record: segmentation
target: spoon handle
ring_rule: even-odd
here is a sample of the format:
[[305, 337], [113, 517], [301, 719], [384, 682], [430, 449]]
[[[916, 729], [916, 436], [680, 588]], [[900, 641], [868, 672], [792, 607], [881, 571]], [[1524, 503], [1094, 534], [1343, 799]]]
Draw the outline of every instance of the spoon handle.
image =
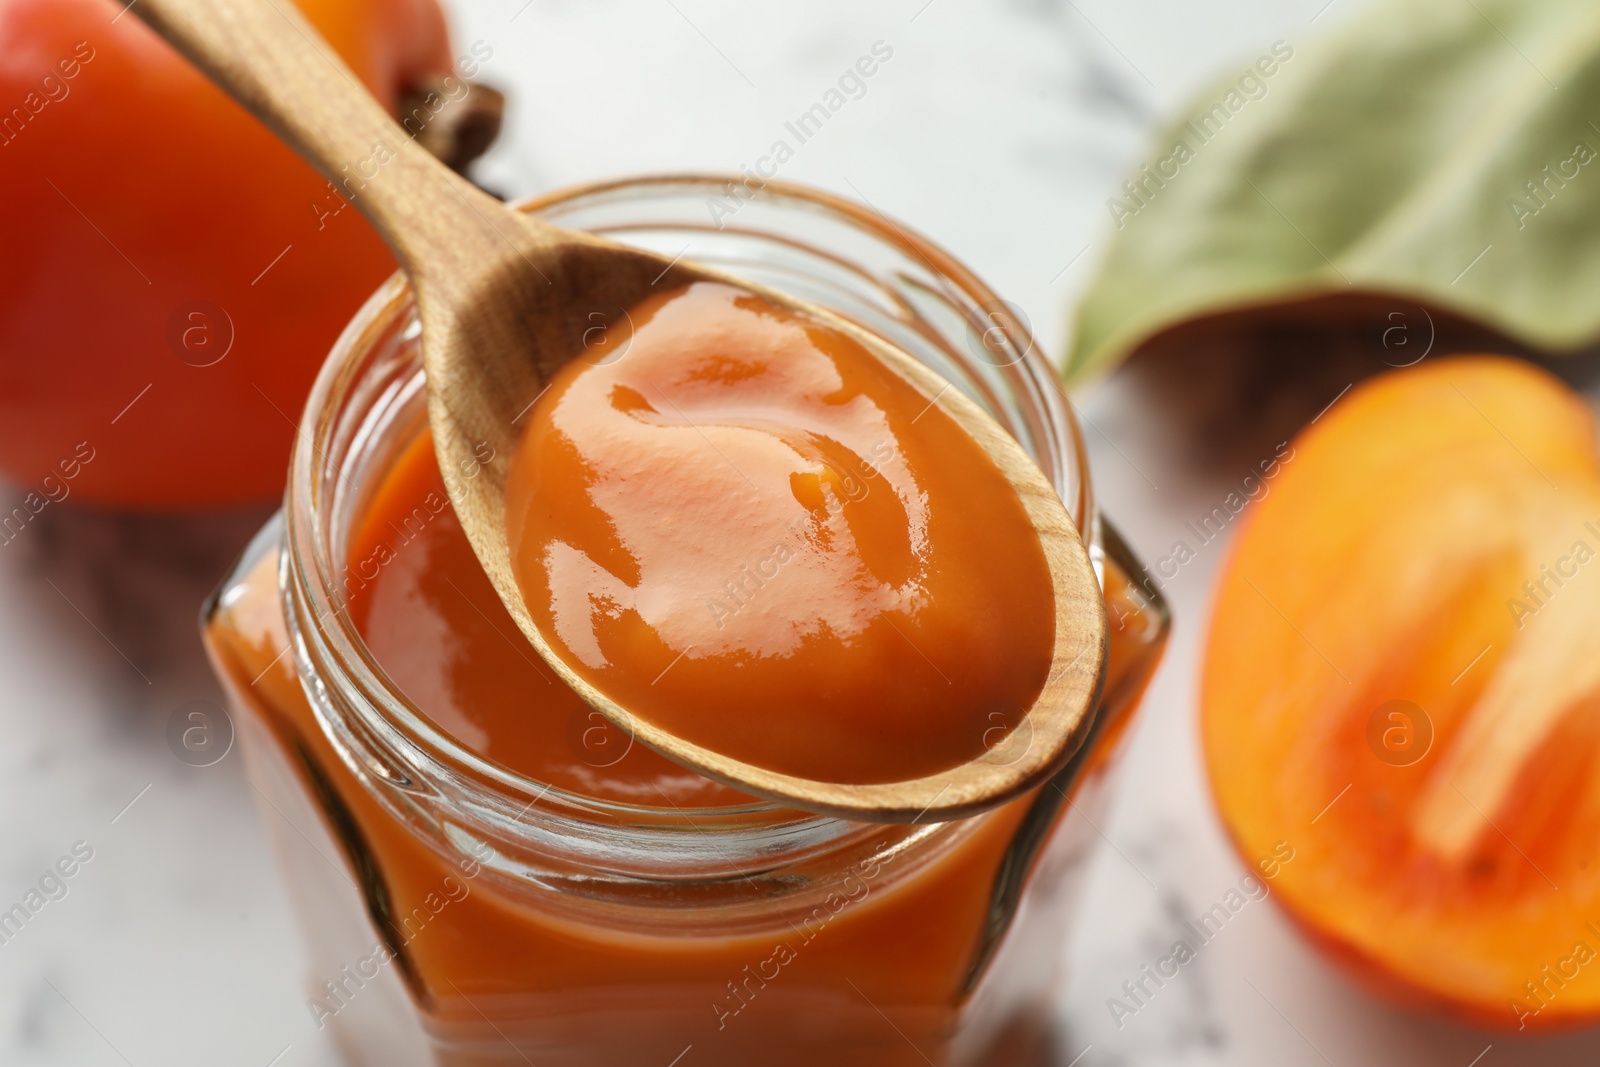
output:
[[420, 270], [463, 258], [469, 261], [500, 240], [493, 220], [504, 213], [504, 207], [433, 157], [391, 118], [290, 0], [134, 0], [129, 8], [327, 177], [339, 195], [352, 203], [373, 223], [415, 282]]

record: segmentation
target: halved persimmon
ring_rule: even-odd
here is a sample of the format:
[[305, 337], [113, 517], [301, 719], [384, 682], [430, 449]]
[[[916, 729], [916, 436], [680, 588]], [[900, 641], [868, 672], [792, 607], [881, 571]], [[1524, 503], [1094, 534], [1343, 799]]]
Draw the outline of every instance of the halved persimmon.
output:
[[1401, 999], [1425, 1002], [1482, 1024], [1518, 1029], [1600, 1019], [1600, 456], [1590, 407], [1561, 382], [1528, 364], [1500, 357], [1453, 358], [1394, 372], [1358, 386], [1300, 435], [1265, 496], [1247, 512], [1219, 591], [1202, 682], [1202, 741], [1217, 804], [1238, 848], [1251, 864], [1282, 839], [1296, 851], [1274, 882], [1275, 897], [1315, 940], [1374, 985]]

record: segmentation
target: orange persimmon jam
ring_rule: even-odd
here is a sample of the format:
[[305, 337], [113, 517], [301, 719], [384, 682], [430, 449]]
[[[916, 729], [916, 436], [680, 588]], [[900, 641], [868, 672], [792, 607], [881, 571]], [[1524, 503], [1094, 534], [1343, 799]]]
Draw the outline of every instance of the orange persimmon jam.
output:
[[[395, 1067], [980, 1067], [1037, 1062], [1050, 1042], [1063, 950], [1109, 796], [1107, 774], [1165, 641], [1169, 621], [1158, 594], [1133, 580], [1143, 568], [1095, 511], [1082, 448], [1045, 363], [1033, 355], [1001, 368], [974, 350], [966, 330], [993, 295], [938, 249], [809, 195], [775, 193], [776, 184], [715, 238], [728, 263], [782, 263], [784, 281], [898, 340], [910, 356], [973, 384], [1079, 518], [1101, 574], [1110, 642], [1092, 731], [1070, 763], [1037, 789], [964, 819], [910, 826], [824, 818], [755, 799], [689, 772], [611, 726], [569, 689], [527, 641], [484, 573], [447, 498], [428, 428], [419, 330], [405, 286], [393, 281], [346, 330], [307, 406], [282, 516], [261, 532], [206, 607], [202, 629], [305, 937], [307, 1015], [350, 1062]], [[784, 354], [766, 373], [738, 379], [731, 362], [697, 384], [649, 353], [667, 344], [677, 301], [654, 308], [605, 378], [578, 367], [538, 403], [547, 434], [575, 415], [586, 448], [606, 429], [611, 479], [565, 486], [590, 515], [563, 539], [595, 560], [635, 621], [576, 616], [606, 651], [649, 683], [703, 633], [736, 638], [775, 661], [723, 667], [816, 688], [799, 658], [837, 672], [858, 702], [874, 682], [905, 701], [921, 686], [943, 710], [920, 733], [966, 726], [952, 692], [986, 672], [1025, 698], [1034, 679], [1006, 680], [1003, 664], [1029, 662], [997, 639], [1028, 641], [1030, 612], [1052, 618], [1042, 570], [1035, 587], [991, 474], [941, 428], [942, 407], [883, 380], [829, 337], [752, 306], [715, 307], [716, 292], [691, 294], [739, 322], [730, 355]], [[600, 197], [614, 221], [672, 235], [681, 202], [685, 242], [703, 236], [703, 200], [721, 185], [676, 181], [612, 185]], [[791, 705], [858, 750], [907, 727], [822, 695]], [[630, 448], [667, 457], [627, 511], [604, 497]], [[714, 529], [730, 548], [679, 570], [683, 551], [645, 523]], [[656, 410], [576, 405], [583, 389], [612, 382], [638, 391]], [[775, 552], [792, 522], [835, 554]], [[657, 686], [713, 668], [691, 647]], [[951, 756], [915, 735], [904, 758], [935, 764]], [[660, 626], [656, 644], [629, 645], [624, 624]], [[602, 506], [630, 539], [604, 552]], [[688, 424], [698, 426], [761, 490], [736, 477]], [[994, 580], [1013, 599], [981, 603], [971, 583]], [[950, 303], [925, 316], [913, 307], [913, 286]], [[882, 610], [905, 635], [860, 622], [866, 609]], [[840, 631], [802, 633], [826, 609]], [[681, 609], [639, 598], [671, 599], [681, 587], [694, 591]], [[911, 637], [951, 681], [941, 680], [903, 637]], [[594, 219], [552, 213], [553, 220], [603, 229]], [[813, 643], [777, 658], [777, 640]], [[970, 486], [942, 473], [979, 469]]]
[[580, 794], [615, 801], [652, 804], [665, 800], [687, 808], [740, 802], [742, 795], [669, 761], [644, 746], [633, 744], [587, 705], [544, 664], [514, 624], [476, 558], [446, 493], [429, 432], [423, 431], [400, 454], [356, 530], [350, 549], [350, 569], [360, 575], [365, 561], [381, 561], [370, 580], [349, 599], [350, 617], [392, 680], [448, 732], [488, 758], [529, 777]]
[[533, 618], [557, 652], [585, 680], [646, 720], [686, 740], [769, 770], [826, 781], [865, 783], [905, 780], [945, 770], [983, 754], [986, 733], [1018, 722], [1046, 681], [1054, 638], [1054, 592], [1043, 548], [1015, 491], [989, 455], [939, 404], [839, 329], [724, 284], [701, 282], [651, 298], [631, 311], [625, 349], [611, 342], [604, 358], [575, 358], [558, 372], [531, 412], [507, 479], [507, 528], [515, 574]]

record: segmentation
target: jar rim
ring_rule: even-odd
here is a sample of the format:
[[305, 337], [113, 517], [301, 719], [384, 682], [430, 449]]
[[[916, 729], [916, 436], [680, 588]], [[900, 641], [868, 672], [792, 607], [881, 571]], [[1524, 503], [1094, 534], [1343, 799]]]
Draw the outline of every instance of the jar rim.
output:
[[[592, 829], [594, 818], [622, 823], [633, 831], [689, 821], [695, 828], [815, 838], [818, 845], [882, 828], [801, 812], [766, 800], [707, 808], [677, 809], [615, 801], [569, 792], [519, 773], [479, 754], [438, 726], [389, 679], [336, 597], [341, 571], [325, 536], [338, 498], [322, 476], [341, 414], [369, 354], [410, 310], [410, 291], [403, 274], [395, 273], [364, 303], [335, 343], [309, 395], [293, 451], [285, 508], [285, 552], [280, 587], [290, 619], [302, 681], [310, 688], [321, 652], [332, 656], [376, 713], [360, 725], [370, 738], [407, 754], [406, 764], [442, 769], [448, 778], [497, 810], [513, 810], [518, 799], [533, 807], [562, 809]], [[868, 207], [806, 185], [773, 179], [753, 186], [744, 174], [684, 173], [607, 180], [562, 188], [516, 202], [518, 210], [533, 212], [690, 189], [714, 195], [742, 186], [755, 199], [830, 215], [877, 242], [916, 261], [981, 308], [1003, 305], [999, 296], [949, 253], [916, 231]], [[1007, 364], [1016, 398], [1044, 434], [1034, 454], [1064, 500], [1098, 566], [1101, 556], [1084, 444], [1076, 418], [1059, 379], [1023, 324], [1014, 322], [1007, 340], [1023, 349], [1014, 364]], [[363, 768], [387, 779], [407, 773], [366, 760]], [[915, 839], [940, 828], [934, 824], [916, 828]]]

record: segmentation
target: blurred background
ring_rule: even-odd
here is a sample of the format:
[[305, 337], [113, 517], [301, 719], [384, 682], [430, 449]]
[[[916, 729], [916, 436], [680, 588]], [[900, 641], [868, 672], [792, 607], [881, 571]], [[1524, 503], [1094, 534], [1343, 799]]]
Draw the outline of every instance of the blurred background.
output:
[[[782, 167], [781, 176], [862, 201], [942, 243], [1023, 311], [1052, 360], [1062, 360], [1072, 312], [1115, 228], [1105, 205], [1161, 126], [1200, 89], [1281, 41], [1296, 45], [1360, 13], [1364, 0], [1232, 0], [1226, 5], [1159, 0], [824, 0], [783, 6], [718, 0], [448, 0], [454, 53], [481, 57], [477, 78], [506, 92], [505, 130], [475, 176], [509, 198], [592, 180], [659, 171], [735, 171], [752, 164], [876, 41], [892, 47], [892, 60]], [[204, 768], [177, 759], [166, 735], [175, 710], [191, 701], [222, 702], [195, 635], [198, 607], [271, 508], [184, 518], [141, 517], [51, 506], [0, 555], [0, 903], [19, 898], [74, 840], [89, 842], [94, 856], [57, 899], [0, 949], [0, 1064], [332, 1067], [337, 1058], [304, 1004], [302, 950], [260, 822], [274, 817], [246, 782], [237, 751]], [[1253, 903], [1134, 1016], [1115, 1021], [1107, 1001], [1171, 946], [1182, 923], [1219, 901], [1243, 873], [1214, 815], [1196, 748], [1194, 692], [1209, 593], [1228, 544], [1213, 540], [1163, 588], [1177, 618], [1170, 649], [1135, 728], [1111, 817], [1099, 827], [1087, 905], [1067, 945], [1060, 1065], [1412, 1065], [1591, 1064], [1600, 1059], [1600, 1037], [1581, 1033], [1523, 1042], [1405, 1015], [1368, 997], [1318, 959], [1271, 903]], [[1201, 384], [1181, 399], [1160, 371], [1133, 367], [1075, 393], [1100, 503], [1147, 563], [1157, 558], [1288, 433], [1228, 415]], [[1337, 396], [1357, 372], [1329, 371], [1259, 383], [1290, 430]], [[1563, 368], [1583, 381], [1589, 360]]]

